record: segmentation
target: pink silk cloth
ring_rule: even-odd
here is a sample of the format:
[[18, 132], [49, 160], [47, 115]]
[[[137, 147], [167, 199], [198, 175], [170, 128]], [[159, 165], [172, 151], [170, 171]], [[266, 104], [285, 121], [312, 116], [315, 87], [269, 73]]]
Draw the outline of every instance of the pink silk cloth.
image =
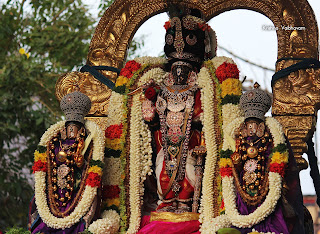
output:
[[143, 216], [141, 224], [141, 228], [138, 233], [139, 234], [192, 234], [200, 234], [199, 230], [200, 226], [200, 222], [198, 220], [182, 222], [172, 222], [154, 221], [150, 223], [150, 216]]

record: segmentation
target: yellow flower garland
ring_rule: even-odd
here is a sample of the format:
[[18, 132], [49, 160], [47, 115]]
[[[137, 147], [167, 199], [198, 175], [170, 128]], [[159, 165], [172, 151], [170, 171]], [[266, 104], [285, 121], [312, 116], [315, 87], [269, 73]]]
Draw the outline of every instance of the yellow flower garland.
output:
[[241, 95], [242, 93], [242, 88], [241, 81], [239, 79], [229, 78], [225, 80], [224, 80], [221, 85], [221, 97], [223, 98], [227, 95]]
[[283, 153], [277, 152], [276, 152], [272, 154], [271, 163], [276, 163], [280, 164], [283, 163], [288, 163], [288, 152]]
[[221, 158], [219, 162], [219, 167], [221, 168], [229, 166], [230, 168], [232, 166], [232, 162], [230, 158]]
[[34, 160], [35, 162], [39, 160], [42, 162], [46, 162], [47, 161], [46, 158], [47, 158], [46, 153], [40, 153], [37, 149], [34, 153]]
[[102, 174], [102, 168], [95, 165], [95, 166], [90, 167], [88, 171], [90, 174], [90, 172], [97, 173], [100, 177]]

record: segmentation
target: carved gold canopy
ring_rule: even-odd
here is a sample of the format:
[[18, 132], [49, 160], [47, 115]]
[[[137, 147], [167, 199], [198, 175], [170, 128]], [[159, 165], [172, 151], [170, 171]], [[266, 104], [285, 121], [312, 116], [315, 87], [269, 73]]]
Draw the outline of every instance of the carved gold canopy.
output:
[[[92, 38], [86, 64], [94, 66], [110, 66], [118, 68], [122, 68], [126, 55], [128, 46], [138, 28], [147, 20], [154, 15], [167, 11], [169, 4], [178, 4], [201, 10], [208, 20], [224, 12], [236, 9], [246, 9], [258, 12], [269, 18], [273, 23], [275, 27], [281, 28], [281, 26], [304, 27], [306, 30], [277, 30], [278, 46], [278, 58], [313, 58], [318, 59], [318, 26], [312, 9], [306, 0], [179, 0], [117, 0], [107, 9], [100, 21]], [[273, 115], [281, 122], [290, 141], [301, 169], [307, 165], [300, 156], [306, 151], [305, 141], [312, 135], [316, 120], [316, 114], [320, 101], [320, 71], [312, 69], [307, 69], [292, 73], [287, 77], [280, 79], [273, 88], [274, 99], [273, 106]], [[102, 126], [105, 115], [111, 90], [94, 78], [88, 72], [71, 72], [61, 77], [58, 81], [56, 87], [56, 94], [59, 100], [66, 94], [74, 90], [75, 84], [79, 86], [81, 91], [87, 94], [93, 102], [93, 107], [89, 114], [94, 117], [100, 116], [98, 121]], [[276, 67], [277, 71], [296, 63], [296, 60], [286, 60], [278, 63]], [[114, 81], [117, 77], [116, 73], [103, 71], [104, 75]]]

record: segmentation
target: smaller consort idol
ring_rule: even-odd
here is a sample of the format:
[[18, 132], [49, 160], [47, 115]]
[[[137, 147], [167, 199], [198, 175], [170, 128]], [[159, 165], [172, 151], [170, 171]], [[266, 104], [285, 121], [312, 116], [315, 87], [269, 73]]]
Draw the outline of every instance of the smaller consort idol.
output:
[[62, 111], [65, 113], [66, 121], [61, 121], [51, 126], [44, 134], [41, 139], [37, 149], [34, 154], [34, 164], [33, 168], [35, 180], [35, 195], [30, 204], [29, 223], [29, 227], [32, 233], [76, 233], [84, 231], [94, 219], [95, 220], [99, 215], [97, 211], [98, 201], [98, 191], [100, 188], [103, 165], [104, 149], [104, 136], [98, 125], [90, 121], [84, 119], [84, 117], [89, 111], [91, 107], [91, 102], [89, 98], [78, 90], [63, 97], [60, 104]]
[[303, 205], [298, 172], [292, 152], [283, 132], [281, 126], [277, 120], [271, 117], [265, 117], [265, 115], [270, 108], [272, 103], [272, 98], [268, 93], [260, 89], [256, 82], [255, 88], [243, 94], [240, 99], [240, 107], [245, 115], [233, 121], [230, 125], [225, 128], [231, 130], [224, 132], [224, 145], [223, 156], [220, 160], [220, 169], [222, 177], [222, 193], [224, 201], [225, 216], [226, 226], [232, 227], [238, 229], [239, 233], [304, 233], [303, 226]]

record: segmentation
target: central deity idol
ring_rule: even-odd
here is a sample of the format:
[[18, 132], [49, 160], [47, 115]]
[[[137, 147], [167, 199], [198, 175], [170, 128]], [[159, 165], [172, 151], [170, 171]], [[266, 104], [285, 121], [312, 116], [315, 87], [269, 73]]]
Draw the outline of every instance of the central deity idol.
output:
[[[159, 204], [156, 210], [159, 212], [172, 212], [177, 213], [192, 212], [197, 212], [199, 195], [200, 193], [194, 191], [200, 191], [201, 185], [202, 167], [205, 150], [204, 142], [201, 136], [202, 127], [200, 116], [202, 112], [199, 87], [196, 83], [197, 79], [197, 75], [204, 60], [212, 56], [211, 48], [210, 31], [212, 36], [213, 32], [203, 19], [200, 11], [193, 9], [187, 9], [183, 10], [170, 12], [170, 21], [165, 23], [166, 30], [164, 51], [168, 59], [167, 70], [163, 83], [159, 85], [152, 83], [145, 89], [145, 99], [142, 104], [142, 110], [144, 119], [152, 130], [156, 159], [155, 171], [157, 184], [157, 189], [160, 200]], [[151, 95], [155, 90], [158, 91], [156, 95]]]

